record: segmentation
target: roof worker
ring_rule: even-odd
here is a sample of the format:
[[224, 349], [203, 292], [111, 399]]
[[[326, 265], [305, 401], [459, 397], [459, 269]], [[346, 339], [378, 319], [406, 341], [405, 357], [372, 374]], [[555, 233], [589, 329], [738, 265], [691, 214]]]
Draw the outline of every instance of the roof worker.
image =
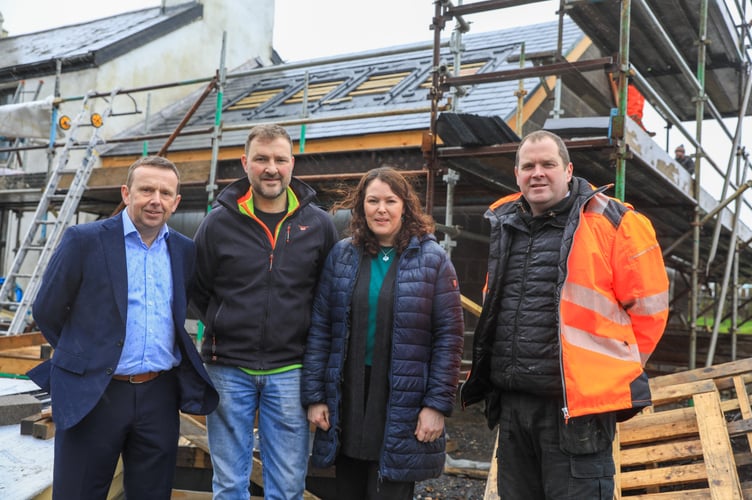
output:
[[[648, 130], [643, 123], [645, 97], [630, 80], [627, 87], [626, 115], [639, 125], [650, 137], [654, 137], [656, 133]], [[610, 75], [608, 80], [610, 84], [614, 104], [617, 108], [619, 105], [618, 78], [613, 75], [609, 74]]]
[[645, 98], [641, 92], [637, 88], [634, 84], [630, 82], [627, 88], [627, 107], [626, 114], [636, 122], [649, 136], [654, 137], [656, 133], [648, 130], [643, 123], [644, 109]]
[[630, 206], [604, 194], [607, 187], [595, 188], [584, 179], [575, 177], [566, 146], [559, 136], [541, 129], [524, 137], [518, 147], [514, 172], [520, 192], [498, 199], [485, 214], [492, 225], [487, 280], [482, 313], [475, 331], [471, 372], [460, 391], [463, 406], [484, 401], [489, 428], [499, 425], [498, 458], [498, 492], [501, 498], [541, 500], [554, 498], [613, 499], [615, 467], [611, 450], [616, 422], [628, 419], [652, 402], [644, 366], [663, 333], [668, 315], [668, 280], [660, 248], [651, 222]]
[[694, 162], [690, 156], [686, 156], [685, 148], [683, 144], [681, 144], [675, 148], [675, 161], [679, 163], [683, 167], [693, 176], [695, 171], [695, 166]]

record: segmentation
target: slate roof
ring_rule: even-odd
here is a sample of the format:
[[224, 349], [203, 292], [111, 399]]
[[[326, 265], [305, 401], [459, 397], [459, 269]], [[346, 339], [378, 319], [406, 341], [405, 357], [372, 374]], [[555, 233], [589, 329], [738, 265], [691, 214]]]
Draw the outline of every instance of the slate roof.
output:
[[[303, 63], [281, 64], [277, 69], [254, 75], [246, 67], [230, 73], [224, 92], [222, 123], [226, 126], [299, 119], [302, 115], [302, 93], [307, 72], [309, 81], [308, 114], [311, 118], [343, 117], [369, 113], [396, 113], [392, 115], [312, 123], [306, 126], [306, 139], [313, 139], [428, 129], [430, 124], [430, 112], [408, 113], [419, 108], [430, 109], [429, 94], [432, 64], [432, 52], [425, 43], [385, 48], [361, 53], [351, 60], [343, 61], [341, 56], [316, 60], [314, 65], [303, 67]], [[526, 54], [556, 51], [558, 23], [552, 22], [498, 31], [464, 35], [461, 68], [484, 72], [519, 69], [518, 57], [523, 40]], [[458, 111], [486, 116], [495, 116], [507, 121], [515, 112], [517, 100], [514, 94], [519, 85], [516, 80], [468, 87], [466, 96], [461, 98]], [[153, 117], [148, 129], [154, 134], [172, 132], [199, 95], [199, 91], [168, 111]], [[202, 104], [186, 127], [198, 129], [211, 126], [215, 118], [215, 101], [211, 97]], [[171, 151], [209, 149], [211, 145], [209, 135], [181, 135], [170, 147]], [[565, 18], [563, 28], [563, 50], [565, 57], [585, 35], [575, 23]], [[133, 142], [117, 144], [101, 156], [140, 154], [142, 145]], [[222, 147], [243, 145], [248, 130], [225, 131], [222, 136]], [[528, 96], [541, 85], [539, 77], [525, 80]], [[448, 48], [443, 47], [442, 59], [451, 65], [452, 57]], [[157, 152], [164, 140], [149, 140], [150, 148]], [[139, 135], [144, 125], [138, 125], [122, 136]], [[299, 139], [300, 127], [287, 127], [293, 139]], [[233, 79], [232, 73], [247, 75]]]
[[160, 7], [148, 8], [87, 22], [23, 35], [0, 38], [0, 83], [56, 74], [56, 59], [63, 59], [62, 72], [71, 72], [99, 66], [121, 55], [146, 44], [196, 20], [203, 15], [203, 4], [194, 1], [166, 8], [163, 14]]

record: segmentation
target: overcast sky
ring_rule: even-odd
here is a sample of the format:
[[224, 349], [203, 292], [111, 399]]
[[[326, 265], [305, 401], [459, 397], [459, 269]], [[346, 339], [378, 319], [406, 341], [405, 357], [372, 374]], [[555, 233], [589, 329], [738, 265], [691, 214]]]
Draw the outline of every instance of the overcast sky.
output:
[[[274, 47], [286, 61], [309, 59], [421, 41], [431, 42], [433, 34], [429, 29], [434, 11], [434, 0], [275, 0]], [[0, 11], [5, 19], [4, 26], [11, 36], [109, 16], [122, 12], [161, 5], [161, 0], [0, 0]], [[467, 16], [472, 32], [490, 31], [515, 26], [555, 20], [559, 0], [548, 0], [529, 6], [515, 7]], [[451, 21], [443, 31], [447, 37], [454, 25]]]

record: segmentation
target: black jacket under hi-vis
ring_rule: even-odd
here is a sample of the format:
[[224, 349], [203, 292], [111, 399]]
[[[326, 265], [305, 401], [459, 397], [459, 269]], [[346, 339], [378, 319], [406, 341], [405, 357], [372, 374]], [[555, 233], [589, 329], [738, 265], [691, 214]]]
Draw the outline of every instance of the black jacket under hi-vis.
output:
[[312, 203], [316, 192], [300, 180], [293, 178], [290, 185], [299, 202], [281, 222], [276, 239], [274, 228], [268, 230], [257, 218], [241, 213], [237, 200], [247, 194], [250, 186], [248, 178], [242, 178], [227, 186], [218, 196], [214, 206], [201, 223], [194, 238], [198, 251], [196, 285], [191, 294], [193, 302], [206, 328], [201, 353], [205, 362], [237, 366], [254, 370], [271, 370], [302, 362], [310, 320], [313, 297], [319, 275], [329, 251], [339, 238], [331, 216]]

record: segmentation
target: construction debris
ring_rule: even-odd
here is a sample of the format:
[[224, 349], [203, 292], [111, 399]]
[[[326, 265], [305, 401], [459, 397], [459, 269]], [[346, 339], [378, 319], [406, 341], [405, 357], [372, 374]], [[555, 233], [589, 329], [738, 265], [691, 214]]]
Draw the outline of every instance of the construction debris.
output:
[[38, 399], [33, 396], [25, 394], [10, 395], [0, 396], [0, 425], [4, 425], [17, 424], [24, 418], [41, 411], [42, 404]]
[[48, 408], [38, 413], [34, 414], [22, 419], [20, 422], [20, 431], [21, 435], [33, 435], [34, 424], [44, 419], [51, 418], [51, 408]]

